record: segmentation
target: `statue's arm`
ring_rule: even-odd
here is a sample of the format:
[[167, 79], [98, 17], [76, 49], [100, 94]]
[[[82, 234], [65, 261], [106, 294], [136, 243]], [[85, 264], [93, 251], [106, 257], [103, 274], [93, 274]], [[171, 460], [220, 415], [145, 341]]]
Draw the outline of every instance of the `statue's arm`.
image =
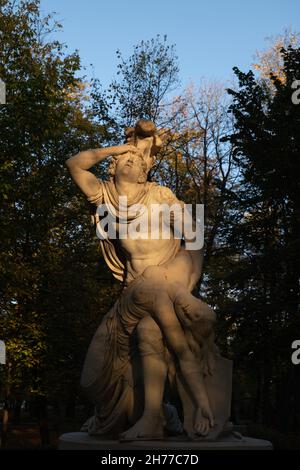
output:
[[100, 187], [100, 183], [97, 177], [93, 173], [88, 170], [95, 165], [101, 162], [110, 156], [116, 156], [121, 155], [130, 151], [133, 152], [139, 151], [132, 145], [125, 144], [123, 145], [89, 150], [83, 151], [68, 159], [65, 163], [74, 181], [80, 189], [87, 197], [91, 197], [99, 191]]
[[192, 262], [192, 273], [190, 277], [189, 286], [190, 290], [192, 290], [200, 279], [202, 274], [204, 255], [204, 249], [203, 245], [200, 249], [201, 244], [201, 240], [198, 240], [201, 230], [201, 228], [196, 220], [189, 213], [185, 213], [185, 223], [183, 226], [183, 232], [186, 248], [190, 255], [190, 258]]
[[183, 233], [187, 252], [189, 252], [193, 267], [192, 272], [190, 284], [191, 289], [194, 287], [201, 277], [203, 265], [204, 255], [204, 248], [201, 243], [201, 234], [202, 230], [199, 224], [191, 214], [187, 210], [185, 213], [185, 222], [183, 226]]
[[192, 263], [192, 272], [189, 281], [189, 289], [192, 290], [195, 286], [201, 277], [203, 265], [204, 249], [200, 244], [198, 238], [201, 232], [201, 228], [198, 223], [186, 209], [184, 217], [182, 217], [183, 213], [184, 203], [178, 199], [174, 193], [168, 188], [163, 187], [161, 190], [162, 199], [167, 201], [170, 206], [175, 204], [181, 207], [181, 209], [174, 212], [174, 218], [173, 223], [176, 227], [176, 219], [179, 218], [178, 225], [179, 227], [182, 223], [181, 230], [185, 241], [186, 249], [189, 252]]

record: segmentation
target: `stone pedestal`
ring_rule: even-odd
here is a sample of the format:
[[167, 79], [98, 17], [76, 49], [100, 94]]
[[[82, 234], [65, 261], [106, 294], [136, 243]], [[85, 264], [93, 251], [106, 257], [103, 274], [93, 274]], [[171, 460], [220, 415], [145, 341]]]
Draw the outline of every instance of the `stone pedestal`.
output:
[[273, 446], [269, 441], [247, 437], [235, 437], [234, 435], [220, 438], [215, 441], [184, 441], [177, 438], [170, 438], [159, 441], [143, 441], [121, 442], [114, 440], [106, 440], [96, 436], [89, 436], [88, 433], [80, 432], [62, 434], [59, 440], [59, 450], [94, 450], [98, 451], [141, 450], [181, 450], [197, 451], [204, 450], [272, 450]]

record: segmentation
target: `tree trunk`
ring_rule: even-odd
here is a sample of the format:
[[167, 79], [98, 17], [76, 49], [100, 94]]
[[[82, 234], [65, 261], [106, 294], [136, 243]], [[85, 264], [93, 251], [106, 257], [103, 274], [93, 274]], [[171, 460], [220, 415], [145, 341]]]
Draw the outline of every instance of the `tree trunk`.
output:
[[66, 403], [65, 415], [66, 419], [74, 419], [76, 414], [76, 402], [74, 397], [70, 397], [67, 404]]
[[20, 424], [21, 420], [21, 413], [22, 399], [16, 399], [14, 403], [13, 410], [13, 422], [16, 424]]
[[38, 422], [39, 426], [40, 436], [42, 446], [48, 446], [50, 443], [50, 437], [48, 421], [47, 405], [47, 401], [46, 398], [42, 397], [38, 397], [36, 400], [36, 409]]
[[1, 448], [6, 448], [7, 446], [8, 434], [9, 414], [9, 410], [10, 406], [9, 407], [10, 387], [10, 378], [11, 364], [7, 363], [6, 369], [5, 380], [5, 398], [3, 414], [2, 422], [1, 441]]
[[257, 381], [257, 391], [256, 395], [255, 412], [255, 420], [258, 424], [262, 424], [263, 420], [263, 404], [264, 406], [263, 400], [264, 378], [264, 374], [263, 365], [261, 362], [258, 366]]

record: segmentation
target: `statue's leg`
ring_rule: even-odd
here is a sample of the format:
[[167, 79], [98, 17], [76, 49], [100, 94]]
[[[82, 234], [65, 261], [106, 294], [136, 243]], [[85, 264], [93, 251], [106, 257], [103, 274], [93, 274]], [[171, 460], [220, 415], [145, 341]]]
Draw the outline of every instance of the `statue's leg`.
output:
[[165, 357], [165, 348], [161, 331], [159, 327], [152, 317], [148, 316], [140, 321], [137, 328], [139, 351], [142, 363], [144, 386], [144, 411], [142, 417], [127, 431], [120, 435], [121, 440], [132, 440], [141, 438], [156, 439], [163, 437], [163, 427], [164, 423], [162, 407], [163, 396], [167, 373], [167, 365]]
[[194, 420], [194, 429], [197, 434], [203, 435], [207, 435], [211, 427], [214, 427], [214, 420], [204, 382], [203, 373], [198, 363], [194, 354], [191, 350], [188, 343], [183, 329], [175, 312], [173, 304], [167, 292], [161, 292], [159, 296], [155, 297], [153, 307], [153, 314], [158, 323], [169, 346], [175, 354], [178, 360], [181, 373], [190, 391], [193, 400], [196, 406], [196, 410]]

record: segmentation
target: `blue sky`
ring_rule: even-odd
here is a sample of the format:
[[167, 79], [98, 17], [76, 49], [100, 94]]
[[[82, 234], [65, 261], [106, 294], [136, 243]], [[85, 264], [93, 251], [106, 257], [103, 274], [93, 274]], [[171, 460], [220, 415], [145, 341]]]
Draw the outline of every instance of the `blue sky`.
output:
[[[294, 31], [300, 31], [300, 0], [251, 0], [247, 1], [227, 0], [152, 0], [145, 2], [133, 0], [41, 0], [42, 12], [56, 11], [63, 25], [63, 30], [57, 37], [69, 46], [70, 50], [78, 49], [89, 76], [94, 75], [106, 86], [116, 74], [116, 58], [115, 51], [119, 48], [125, 57], [132, 53], [133, 46], [143, 39], [149, 39], [157, 34], [167, 34], [169, 43], [175, 43], [179, 60], [181, 82], [184, 87], [190, 81], [197, 83], [202, 77], [224, 81], [232, 78], [232, 67], [236, 65], [243, 70], [248, 70], [252, 63], [255, 51], [263, 49], [267, 46], [266, 37], [282, 33], [285, 28], [290, 28]], [[89, 65], [93, 63], [93, 70]]]

